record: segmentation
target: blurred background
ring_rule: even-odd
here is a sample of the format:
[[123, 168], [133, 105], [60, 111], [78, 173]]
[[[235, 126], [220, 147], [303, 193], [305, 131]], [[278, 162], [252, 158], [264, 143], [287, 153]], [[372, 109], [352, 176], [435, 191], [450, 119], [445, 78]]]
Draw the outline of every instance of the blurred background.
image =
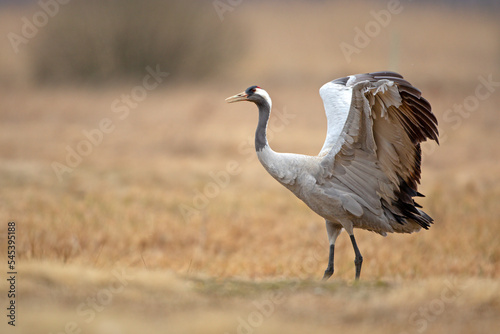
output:
[[[286, 328], [291, 332], [314, 329], [327, 332], [332, 322], [344, 329], [421, 332], [408, 318], [414, 310], [427, 306], [450, 279], [458, 279], [470, 288], [459, 290], [465, 301], [449, 305], [429, 324], [427, 332], [449, 330], [478, 332], [479, 318], [486, 333], [498, 325], [500, 261], [499, 161], [500, 121], [500, 3], [494, 0], [392, 1], [245, 1], [75, 0], [9, 1], [0, 1], [0, 187], [0, 223], [18, 222], [17, 258], [23, 271], [24, 330], [63, 331], [64, 323], [75, 316], [75, 307], [109, 282], [112, 268], [127, 268], [136, 283], [92, 323], [80, 322], [82, 328], [97, 332], [134, 332], [145, 324], [121, 317], [137, 311], [136, 302], [146, 307], [138, 313], [160, 327], [166, 317], [177, 333], [184, 329], [183, 322], [169, 317], [194, 310], [200, 316], [191, 329], [205, 328], [207, 332], [237, 331], [237, 317], [252, 310], [251, 302], [263, 292], [259, 284], [249, 291], [237, 284], [230, 293], [241, 298], [217, 305], [212, 315], [214, 300], [227, 292], [225, 284], [212, 285], [212, 280], [274, 281], [299, 279], [316, 283], [326, 266], [328, 251], [324, 222], [270, 177], [255, 158], [252, 138], [258, 120], [255, 106], [248, 104], [227, 105], [223, 99], [256, 84], [267, 90], [274, 101], [269, 132], [270, 143], [275, 151], [316, 155], [326, 135], [326, 120], [318, 89], [328, 81], [351, 74], [387, 70], [397, 71], [422, 92], [439, 120], [441, 146], [425, 142], [421, 191], [428, 196], [420, 202], [436, 222], [428, 232], [382, 237], [362, 230], [355, 233], [365, 259], [362, 279], [384, 288], [371, 294], [372, 284], [357, 291], [369, 323], [356, 312], [360, 306], [349, 300], [350, 292], [314, 297], [293, 294], [263, 332]], [[350, 282], [355, 275], [350, 240], [341, 234], [338, 241], [333, 282]], [[383, 299], [387, 314], [397, 313], [401, 321], [395, 322], [374, 311]], [[339, 310], [337, 317], [327, 318], [310, 310], [326, 308]], [[404, 290], [408, 282], [425, 284], [420, 290]], [[465, 316], [452, 327], [452, 313]], [[379, 321], [384, 325], [374, 329], [369, 322]], [[2, 227], [1, 244], [7, 241]], [[354, 303], [344, 310], [342, 302]]]

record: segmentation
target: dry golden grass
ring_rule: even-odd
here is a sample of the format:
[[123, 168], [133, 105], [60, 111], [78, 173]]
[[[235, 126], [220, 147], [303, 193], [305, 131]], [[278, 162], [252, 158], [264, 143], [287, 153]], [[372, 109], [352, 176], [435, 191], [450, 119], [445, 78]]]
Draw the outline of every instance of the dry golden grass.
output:
[[[254, 332], [326, 333], [333, 331], [385, 333], [493, 332], [499, 326], [500, 224], [499, 116], [500, 90], [496, 90], [458, 125], [443, 118], [447, 110], [474, 94], [480, 75], [500, 81], [499, 21], [490, 14], [408, 6], [348, 65], [337, 46], [354, 38], [354, 28], [371, 20], [370, 11], [384, 9], [384, 4], [370, 5], [362, 3], [345, 6], [296, 2], [285, 9], [273, 4], [242, 4], [222, 22], [229, 30], [233, 21], [242, 21], [249, 33], [243, 37], [252, 45], [240, 64], [210, 81], [192, 85], [164, 82], [122, 120], [111, 109], [111, 103], [139, 83], [103, 88], [39, 88], [31, 86], [26, 59], [5, 53], [0, 57], [3, 89], [0, 101], [0, 197], [0, 221], [14, 220], [18, 223], [19, 299], [19, 331], [60, 333], [68, 322], [74, 321], [86, 332], [102, 333], [171, 332], [237, 333], [240, 318], [246, 319], [257, 309], [253, 302], [264, 303], [273, 293], [283, 297]], [[422, 192], [427, 196], [419, 202], [436, 221], [430, 230], [410, 235], [390, 235], [386, 238], [364, 231], [355, 231], [365, 261], [360, 284], [353, 285], [354, 270], [352, 246], [344, 233], [338, 240], [334, 275], [328, 284], [318, 282], [327, 262], [328, 250], [324, 222], [270, 177], [260, 165], [251, 149], [257, 118], [254, 105], [225, 105], [224, 98], [257, 83], [269, 91], [273, 98], [275, 127], [271, 144], [275, 150], [315, 155], [322, 145], [326, 129], [322, 103], [316, 90], [326, 81], [348, 74], [389, 68], [396, 69], [425, 93], [441, 123], [442, 146], [424, 145]], [[85, 138], [81, 131], [95, 129], [103, 118], [110, 118], [116, 128], [60, 183], [50, 165], [55, 161], [64, 163], [67, 145], [74, 147]], [[76, 311], [79, 305], [117, 282], [112, 270], [125, 270], [131, 276], [125, 288], [89, 324]], [[209, 174], [225, 171], [230, 161], [237, 161], [239, 171], [192, 216], [184, 217], [180, 207], [192, 206], [197, 194], [214, 181]], [[1, 32], [16, 29], [16, 13], [1, 13]], [[391, 44], [399, 39], [399, 62], [391, 64]], [[278, 114], [284, 111], [293, 116], [282, 128]]]
[[21, 266], [23, 293], [18, 301], [21, 305], [18, 331], [29, 333], [35, 329], [55, 333], [64, 332], [65, 328], [73, 328], [67, 332], [116, 333], [158, 332], [179, 333], [325, 333], [338, 332], [403, 333], [440, 333], [448, 331], [455, 333], [474, 333], [491, 331], [498, 323], [500, 285], [496, 279], [476, 278], [460, 279], [436, 276], [415, 281], [391, 282], [364, 280], [354, 285], [341, 280], [333, 280], [326, 284], [316, 280], [301, 280], [297, 279], [256, 281], [180, 276], [170, 271], [129, 268], [117, 275], [115, 270], [84, 269], [78, 265], [42, 261]]

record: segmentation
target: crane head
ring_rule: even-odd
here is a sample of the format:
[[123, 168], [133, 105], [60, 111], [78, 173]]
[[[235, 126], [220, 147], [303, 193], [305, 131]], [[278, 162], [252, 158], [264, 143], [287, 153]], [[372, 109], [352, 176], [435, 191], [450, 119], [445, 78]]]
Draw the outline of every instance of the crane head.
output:
[[271, 105], [271, 100], [267, 92], [259, 87], [254, 85], [248, 88], [243, 92], [227, 98], [225, 102], [232, 103], [242, 101], [248, 101], [253, 102], [257, 104], [261, 104], [262, 103], [267, 102], [267, 104]]

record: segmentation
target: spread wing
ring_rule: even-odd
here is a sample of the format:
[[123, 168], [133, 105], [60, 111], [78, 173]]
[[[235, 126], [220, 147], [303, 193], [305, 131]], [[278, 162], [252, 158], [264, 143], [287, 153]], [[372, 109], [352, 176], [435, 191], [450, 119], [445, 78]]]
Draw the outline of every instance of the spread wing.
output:
[[437, 119], [432, 113], [430, 104], [421, 96], [421, 92], [395, 72], [377, 72], [357, 75], [335, 80], [324, 85], [319, 91], [324, 102], [328, 123], [327, 139], [319, 155], [322, 159], [323, 174], [323, 182], [334, 184], [337, 196], [340, 192], [344, 209], [359, 217], [365, 209], [379, 217], [384, 214], [393, 221], [403, 224], [410, 220], [427, 229], [432, 222], [432, 218], [425, 214], [413, 200], [413, 196], [423, 196], [416, 190], [420, 179], [420, 169], [421, 155], [420, 142], [430, 139], [438, 141]]

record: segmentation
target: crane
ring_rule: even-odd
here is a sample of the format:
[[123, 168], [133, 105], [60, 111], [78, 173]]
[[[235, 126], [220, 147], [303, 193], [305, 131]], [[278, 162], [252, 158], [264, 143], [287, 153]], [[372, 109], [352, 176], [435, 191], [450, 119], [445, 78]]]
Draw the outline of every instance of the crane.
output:
[[421, 142], [431, 139], [439, 144], [438, 137], [437, 120], [428, 101], [422, 97], [421, 92], [397, 73], [384, 71], [346, 76], [324, 84], [319, 91], [323, 101], [327, 119], [327, 133], [323, 147], [317, 156], [275, 152], [270, 148], [266, 135], [267, 124], [270, 117], [272, 102], [268, 93], [258, 86], [251, 86], [243, 92], [225, 99], [229, 103], [249, 100], [257, 105], [259, 113], [258, 123], [255, 135], [255, 147], [259, 161], [271, 176], [293, 193], [313, 211], [325, 219], [330, 248], [328, 262], [323, 278], [327, 280], [334, 273], [334, 253], [336, 240], [343, 229], [349, 234], [355, 255], [355, 279], [359, 280], [363, 259], [354, 236], [354, 228], [368, 230], [385, 236], [389, 233], [409, 233], [429, 228], [434, 220], [422, 210], [420, 205], [414, 201], [414, 197], [423, 196], [417, 189], [421, 174]]

